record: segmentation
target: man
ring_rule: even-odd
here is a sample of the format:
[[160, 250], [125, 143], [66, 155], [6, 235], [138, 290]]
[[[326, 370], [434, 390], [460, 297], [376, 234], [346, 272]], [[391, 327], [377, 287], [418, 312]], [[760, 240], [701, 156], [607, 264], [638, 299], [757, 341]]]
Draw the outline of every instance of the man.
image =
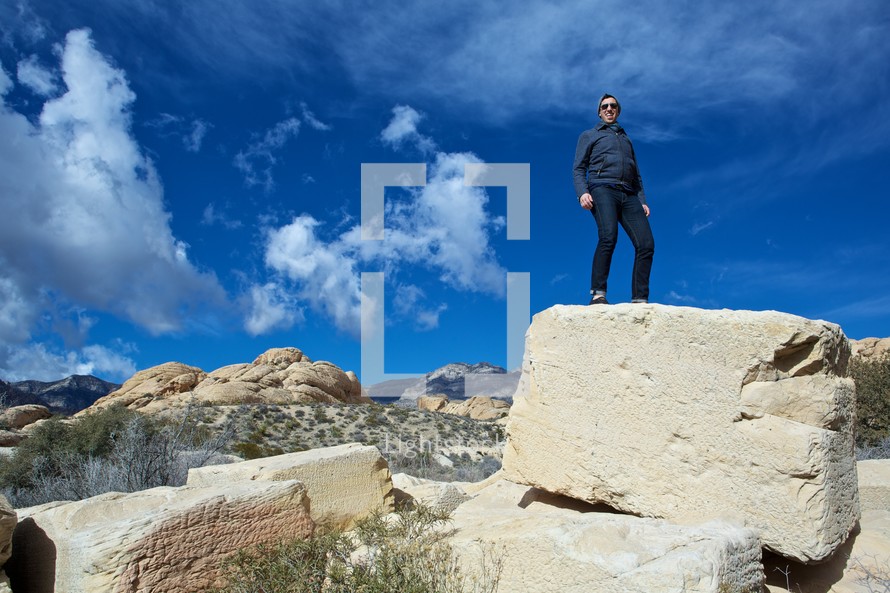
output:
[[590, 304], [606, 304], [607, 282], [620, 224], [628, 235], [635, 249], [632, 283], [632, 303], [647, 303], [649, 296], [649, 280], [654, 251], [654, 240], [648, 220], [650, 214], [631, 142], [617, 121], [621, 111], [620, 104], [614, 96], [606, 94], [599, 100], [598, 113], [601, 120], [597, 125], [581, 134], [578, 141], [574, 162], [574, 186], [581, 207], [591, 211], [597, 225], [599, 239], [592, 262]]

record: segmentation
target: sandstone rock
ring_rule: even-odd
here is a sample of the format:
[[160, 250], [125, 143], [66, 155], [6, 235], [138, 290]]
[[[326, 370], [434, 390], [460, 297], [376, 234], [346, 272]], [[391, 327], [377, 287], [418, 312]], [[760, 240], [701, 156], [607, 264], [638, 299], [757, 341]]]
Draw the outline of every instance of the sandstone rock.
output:
[[448, 397], [444, 395], [431, 395], [429, 396], [421, 396], [417, 398], [417, 406], [419, 410], [435, 412], [439, 412], [448, 405], [449, 401]]
[[556, 306], [536, 315], [527, 335], [522, 379], [509, 419], [503, 470], [508, 479], [583, 500], [606, 503], [622, 511], [683, 522], [731, 516], [756, 529], [767, 548], [805, 563], [825, 559], [844, 542], [859, 516], [852, 424], [853, 382], [845, 376], [850, 349], [838, 326], [775, 312], [711, 311], [682, 307], [625, 304], [606, 307]]
[[8, 578], [3, 571], [0, 571], [0, 593], [12, 593], [12, 589], [10, 587]]
[[51, 417], [52, 415], [48, 408], [42, 405], [30, 404], [28, 405], [17, 406], [6, 409], [0, 416], [0, 423], [4, 423], [12, 429], [21, 429], [39, 420]]
[[763, 578], [760, 556], [760, 543], [754, 531], [717, 522], [696, 526], [678, 526], [661, 520], [597, 511], [597, 507], [558, 497], [504, 481], [500, 481], [480, 492], [477, 497], [457, 508], [451, 519], [455, 532], [450, 541], [460, 556], [464, 568], [480, 570], [499, 558], [502, 564], [498, 590], [513, 593], [565, 593], [616, 592], [629, 593], [759, 591]]
[[76, 502], [45, 505], [20, 510], [21, 519], [15, 532], [13, 555], [5, 569], [17, 593], [45, 592], [86, 593], [104, 592], [129, 593], [203, 592], [221, 584], [219, 568], [220, 561], [240, 548], [292, 538], [308, 538], [315, 527], [309, 516], [305, 487], [297, 481], [278, 482], [243, 482], [205, 488], [158, 488], [130, 494], [111, 493]]
[[17, 431], [0, 430], [0, 447], [15, 447], [27, 437], [27, 435]]
[[858, 340], [850, 340], [852, 356], [857, 356], [865, 360], [876, 359], [882, 356], [890, 350], [890, 337], [884, 338], [877, 338], [871, 337]]
[[197, 385], [206, 375], [201, 369], [176, 362], [169, 362], [138, 372], [124, 383], [120, 389], [100, 398], [90, 407], [75, 415], [78, 416], [93, 410], [99, 409], [113, 405], [121, 405], [135, 409], [143, 408], [161, 397], [184, 393], [189, 385]]
[[373, 403], [369, 398], [362, 396], [360, 383], [353, 372], [345, 372], [335, 365], [324, 361], [313, 362], [297, 348], [273, 348], [262, 354], [251, 363], [228, 365], [210, 373], [178, 363], [168, 363], [137, 373], [118, 390], [99, 400], [84, 412], [114, 404], [120, 404], [143, 411], [154, 412], [187, 405], [236, 405], [244, 403], [288, 404], [317, 402], [334, 403]]
[[451, 402], [447, 396], [441, 395], [423, 396], [417, 399], [418, 409], [467, 417], [475, 420], [492, 421], [505, 417], [509, 412], [510, 404], [506, 401], [485, 396], [475, 396], [468, 399]]
[[890, 459], [877, 459], [873, 460], [858, 461], [857, 466], [860, 501], [862, 511], [871, 510], [890, 511]]
[[12, 552], [12, 539], [14, 530], [18, 520], [16, 512], [4, 496], [0, 494], [0, 568], [8, 560]]
[[376, 447], [353, 443], [343, 445], [264, 458], [227, 465], [208, 466], [189, 470], [188, 486], [222, 486], [243, 481], [267, 480], [271, 481], [298, 480], [304, 484], [308, 494], [311, 517], [318, 525], [339, 529], [349, 529], [357, 521], [377, 512], [390, 512], [393, 508], [392, 484], [388, 464]]
[[392, 475], [392, 480], [396, 504], [410, 502], [416, 502], [434, 508], [442, 508], [451, 511], [470, 498], [457, 484], [430, 480], [418, 478], [404, 473]]

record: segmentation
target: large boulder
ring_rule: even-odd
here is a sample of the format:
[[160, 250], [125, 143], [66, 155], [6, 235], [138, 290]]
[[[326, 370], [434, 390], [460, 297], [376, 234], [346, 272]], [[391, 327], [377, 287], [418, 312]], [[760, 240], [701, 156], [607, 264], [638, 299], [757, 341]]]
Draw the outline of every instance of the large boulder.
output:
[[52, 414], [46, 406], [33, 404], [24, 405], [11, 407], [0, 413], [0, 425], [5, 425], [13, 429], [21, 429], [39, 420], [50, 418]]
[[782, 555], [804, 562], [824, 560], [845, 541], [859, 516], [852, 422], [855, 386], [845, 375], [850, 350], [839, 326], [776, 312], [719, 311], [667, 306], [626, 304], [606, 307], [555, 306], [536, 315], [528, 331], [521, 384], [509, 416], [504, 464], [507, 479], [585, 501], [603, 502], [625, 512], [683, 522], [730, 516], [756, 529], [766, 547]]
[[483, 489], [474, 499], [459, 506], [452, 516], [451, 526], [456, 530], [449, 541], [459, 555], [465, 569], [491, 575], [499, 569], [498, 591], [514, 593], [585, 593], [596, 592], [647, 593], [722, 593], [728, 591], [760, 591], [763, 578], [760, 543], [754, 531], [719, 522], [695, 526], [674, 525], [662, 520], [622, 515], [501, 480]]
[[305, 487], [297, 481], [236, 483], [203, 488], [157, 488], [130, 494], [110, 493], [77, 502], [50, 504], [19, 510], [20, 520], [14, 534], [12, 557], [5, 567], [15, 593], [90, 593], [101, 592], [132, 593], [203, 592], [222, 585], [220, 562], [240, 548], [295, 538], [307, 538], [314, 532], [314, 524], [310, 518]]
[[467, 417], [474, 420], [493, 421], [504, 417], [508, 414], [510, 407], [510, 402], [486, 396], [475, 396], [467, 399], [451, 402], [446, 395], [436, 395], [434, 396], [422, 396], [417, 399], [417, 409]]
[[8, 560], [12, 552], [12, 537], [18, 520], [16, 512], [5, 497], [0, 493], [0, 568]]
[[877, 360], [886, 354], [890, 349], [890, 337], [880, 338], [871, 337], [858, 340], [850, 340], [852, 355], [859, 357], [864, 360]]
[[385, 513], [393, 510], [393, 487], [387, 462], [376, 447], [353, 443], [343, 445], [246, 461], [238, 463], [189, 469], [188, 486], [223, 486], [243, 481], [269, 480], [273, 481], [298, 480], [304, 484], [308, 494], [311, 518], [319, 525], [335, 529], [349, 529], [359, 520], [379, 511]]
[[317, 402], [332, 403], [373, 403], [370, 399], [362, 395], [360, 382], [352, 371], [345, 372], [334, 364], [324, 361], [312, 362], [299, 348], [272, 348], [259, 356], [253, 362], [225, 366], [209, 373], [177, 362], [166, 363], [137, 373], [117, 390], [100, 399], [84, 412], [113, 405], [121, 405], [150, 412], [155, 412], [188, 405], [232, 405], [258, 403], [273, 404], [288, 404]]

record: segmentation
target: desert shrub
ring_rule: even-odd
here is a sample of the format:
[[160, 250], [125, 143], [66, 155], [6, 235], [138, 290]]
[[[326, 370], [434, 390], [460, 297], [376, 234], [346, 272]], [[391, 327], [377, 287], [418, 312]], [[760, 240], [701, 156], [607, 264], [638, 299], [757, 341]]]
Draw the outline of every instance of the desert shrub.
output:
[[865, 360], [859, 357], [852, 358], [850, 366], [850, 374], [856, 385], [856, 397], [857, 403], [855, 432], [857, 447], [873, 447], [890, 436], [890, 352], [886, 352], [875, 360]]
[[123, 407], [109, 407], [69, 421], [53, 418], [37, 427], [30, 438], [22, 443], [11, 457], [0, 459], [0, 489], [15, 507], [30, 506], [58, 500], [78, 500], [110, 491], [130, 492], [163, 485], [180, 485], [185, 483], [189, 468], [204, 465], [225, 446], [232, 433], [227, 429], [213, 435], [207, 427], [194, 421], [188, 409], [177, 421], [165, 421], [138, 413]]
[[473, 577], [463, 571], [446, 539], [448, 513], [419, 505], [411, 509], [403, 508], [390, 517], [374, 516], [359, 523], [353, 533], [345, 534], [336, 532], [320, 534], [306, 540], [297, 540], [240, 551], [225, 564], [224, 573], [228, 585], [216, 593], [494, 593], [502, 566], [491, 549], [483, 551], [483, 568]]
[[285, 452], [281, 447], [275, 446], [267, 446], [250, 441], [248, 442], [239, 442], [232, 446], [233, 452], [243, 458], [249, 460], [279, 455]]

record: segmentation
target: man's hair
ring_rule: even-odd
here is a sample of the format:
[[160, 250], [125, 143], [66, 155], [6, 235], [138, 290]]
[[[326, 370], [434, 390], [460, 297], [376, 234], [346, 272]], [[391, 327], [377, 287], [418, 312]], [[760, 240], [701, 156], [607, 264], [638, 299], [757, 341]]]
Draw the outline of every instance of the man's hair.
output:
[[617, 106], [617, 113], [620, 114], [621, 110], [621, 106], [617, 98], [610, 94], [606, 93], [599, 100], [597, 105], [598, 105], [597, 113], [600, 113], [601, 110], [600, 107], [605, 99], [609, 98], [614, 99]]

